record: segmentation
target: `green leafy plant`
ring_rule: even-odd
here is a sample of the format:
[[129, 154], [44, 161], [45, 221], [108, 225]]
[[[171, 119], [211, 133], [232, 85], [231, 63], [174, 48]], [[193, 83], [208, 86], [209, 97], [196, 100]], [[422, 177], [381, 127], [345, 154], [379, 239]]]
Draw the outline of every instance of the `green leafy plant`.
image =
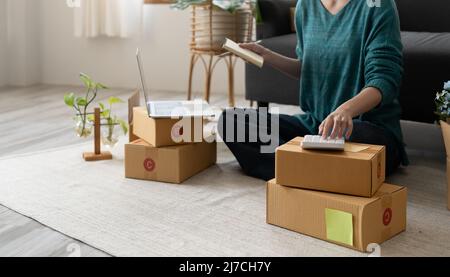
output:
[[447, 122], [450, 117], [450, 81], [449, 81], [445, 83], [444, 82], [444, 87], [442, 91], [443, 92], [438, 92], [437, 91], [435, 100], [436, 108], [435, 114], [439, 117], [439, 120], [445, 121]]
[[[249, 4], [253, 11], [255, 17], [258, 23], [262, 20], [260, 12], [258, 5], [257, 0], [212, 0], [213, 6], [228, 12], [233, 13], [238, 9]], [[172, 7], [172, 8], [176, 9], [183, 10], [193, 5], [207, 4], [210, 0], [176, 0]]]
[[79, 120], [79, 125], [77, 125], [77, 132], [80, 137], [88, 137], [91, 133], [91, 128], [88, 128], [88, 114], [89, 116], [88, 109], [89, 105], [94, 101], [100, 89], [108, 89], [105, 85], [95, 82], [87, 75], [83, 73], [80, 73], [79, 77], [85, 87], [86, 91], [84, 97], [77, 97], [74, 92], [66, 93], [64, 97], [64, 101], [66, 105], [72, 108], [76, 111], [76, 119]]

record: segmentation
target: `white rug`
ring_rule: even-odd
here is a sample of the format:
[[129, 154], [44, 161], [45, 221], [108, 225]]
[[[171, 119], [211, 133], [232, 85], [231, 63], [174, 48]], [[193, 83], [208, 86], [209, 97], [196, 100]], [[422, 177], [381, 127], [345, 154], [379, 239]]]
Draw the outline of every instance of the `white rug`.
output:
[[[242, 175], [236, 162], [223, 145], [219, 145], [219, 164], [192, 178], [182, 185], [175, 185], [153, 182], [124, 179], [122, 148], [117, 149], [114, 160], [94, 163], [85, 163], [81, 158], [81, 153], [92, 148], [89, 144], [0, 159], [0, 204], [32, 218], [52, 228], [115, 256], [367, 256], [361, 253], [269, 225], [265, 223], [265, 183]], [[446, 210], [445, 195], [445, 177], [443, 167], [435, 168], [436, 164], [423, 162], [395, 176], [396, 183], [408, 186], [410, 190], [407, 231], [382, 245], [382, 256], [411, 255], [450, 255], [450, 212]]]

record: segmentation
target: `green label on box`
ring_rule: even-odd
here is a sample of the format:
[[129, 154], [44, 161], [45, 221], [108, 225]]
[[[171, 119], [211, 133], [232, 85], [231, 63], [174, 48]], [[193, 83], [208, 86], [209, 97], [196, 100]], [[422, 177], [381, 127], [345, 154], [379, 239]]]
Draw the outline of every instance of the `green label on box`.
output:
[[327, 239], [333, 241], [348, 245], [353, 246], [353, 217], [351, 213], [341, 211], [327, 208], [325, 211]]

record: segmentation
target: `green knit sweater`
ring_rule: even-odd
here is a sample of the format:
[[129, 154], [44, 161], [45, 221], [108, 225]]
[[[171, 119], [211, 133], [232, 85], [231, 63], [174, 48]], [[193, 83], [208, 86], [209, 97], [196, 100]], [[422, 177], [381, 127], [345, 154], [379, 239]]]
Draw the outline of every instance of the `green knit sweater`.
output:
[[297, 5], [296, 20], [298, 43], [296, 50], [302, 65], [300, 87], [300, 105], [305, 114], [297, 115], [300, 121], [313, 133], [317, 133], [319, 125], [325, 118], [342, 104], [355, 96], [367, 87], [376, 87], [382, 94], [382, 102], [378, 107], [360, 116], [359, 119], [373, 123], [383, 128], [392, 134], [397, 140], [402, 156], [402, 163], [407, 166], [408, 160], [404, 147], [400, 123], [401, 108], [398, 100], [399, 96], [399, 89], [403, 72], [402, 61], [402, 47], [398, 15], [394, 0], [380, 0], [381, 7], [369, 5], [366, 0], [352, 0], [334, 16], [323, 5], [320, 0], [299, 0]]

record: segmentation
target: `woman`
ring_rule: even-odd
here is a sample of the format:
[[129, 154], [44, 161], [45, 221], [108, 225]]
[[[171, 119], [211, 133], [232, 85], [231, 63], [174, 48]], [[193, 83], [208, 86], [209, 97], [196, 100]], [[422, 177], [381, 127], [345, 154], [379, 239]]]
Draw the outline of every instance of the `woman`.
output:
[[[387, 154], [386, 170], [389, 175], [401, 164], [408, 165], [408, 160], [404, 148], [400, 124], [400, 116], [401, 110], [398, 99], [402, 73], [402, 48], [398, 15], [394, 0], [299, 0], [296, 9], [296, 25], [298, 41], [296, 50], [298, 59], [293, 59], [279, 55], [255, 43], [240, 45], [263, 56], [266, 64], [300, 80], [300, 105], [305, 114], [293, 116], [279, 115], [279, 143], [283, 144], [295, 137], [310, 134], [319, 134], [325, 137], [343, 137], [352, 142], [385, 145]], [[248, 118], [240, 121], [225, 111], [220, 120], [219, 130], [227, 145], [236, 157], [246, 174], [266, 180], [274, 178], [274, 153], [265, 154], [260, 152], [261, 141], [253, 142], [248, 141], [238, 142], [234, 139], [227, 138], [223, 123], [232, 121], [236, 129], [245, 128], [248, 133], [252, 124]]]

